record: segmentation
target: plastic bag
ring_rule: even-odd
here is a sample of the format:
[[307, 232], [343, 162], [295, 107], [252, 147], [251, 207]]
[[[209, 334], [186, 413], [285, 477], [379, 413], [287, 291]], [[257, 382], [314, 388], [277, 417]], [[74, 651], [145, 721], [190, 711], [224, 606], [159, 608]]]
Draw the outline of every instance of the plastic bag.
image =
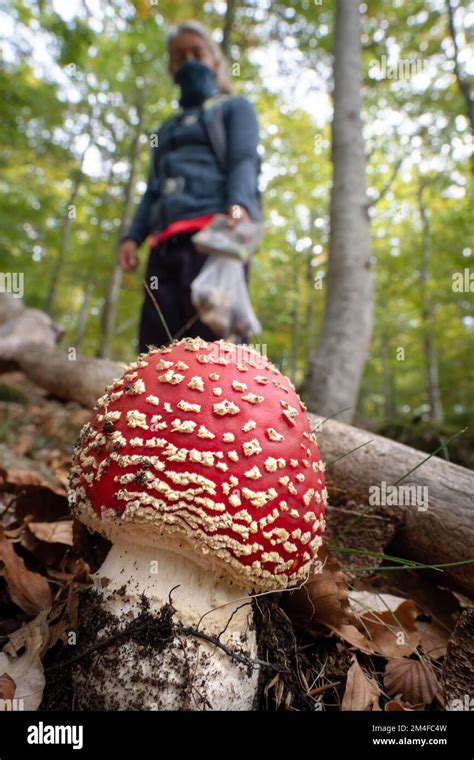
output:
[[249, 298], [242, 262], [225, 256], [214, 255], [209, 257], [202, 268], [199, 274], [191, 284], [191, 300], [199, 315], [202, 322], [218, 335], [225, 338], [235, 335], [247, 338], [252, 334], [257, 334], [262, 330], [261, 325], [255, 314]]

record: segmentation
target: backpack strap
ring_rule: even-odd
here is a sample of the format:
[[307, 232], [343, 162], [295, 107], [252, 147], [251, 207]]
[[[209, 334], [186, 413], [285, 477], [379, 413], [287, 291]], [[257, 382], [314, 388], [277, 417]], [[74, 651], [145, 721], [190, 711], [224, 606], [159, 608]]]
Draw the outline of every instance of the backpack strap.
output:
[[[220, 93], [209, 98], [204, 101], [200, 115], [200, 119], [204, 127], [210, 143], [219, 165], [219, 167], [224, 174], [227, 170], [227, 135], [222, 110], [219, 106], [233, 96], [224, 93]], [[177, 112], [164, 122], [167, 128], [180, 120], [184, 113], [184, 109], [180, 108]]]
[[[202, 118], [210, 143], [218, 162], [221, 171], [226, 175], [227, 169], [227, 133], [223, 116], [223, 109], [219, 107], [223, 103], [234, 96], [222, 93], [208, 99], [203, 103]], [[260, 190], [257, 185], [257, 199], [261, 215], [262, 212], [262, 198]], [[257, 173], [260, 174], [261, 170], [261, 158], [257, 153]]]
[[223, 110], [219, 106], [224, 102], [230, 99], [233, 96], [223, 93], [221, 93], [204, 101], [202, 112], [202, 120], [208, 136], [209, 141], [217, 159], [221, 171], [225, 174], [227, 170], [227, 135], [223, 115]]

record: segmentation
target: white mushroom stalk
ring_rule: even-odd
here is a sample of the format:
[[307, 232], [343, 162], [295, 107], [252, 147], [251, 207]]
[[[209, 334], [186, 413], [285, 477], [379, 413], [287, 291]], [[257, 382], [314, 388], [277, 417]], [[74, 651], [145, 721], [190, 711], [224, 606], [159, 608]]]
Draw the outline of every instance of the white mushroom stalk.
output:
[[76, 679], [76, 690], [81, 708], [87, 707], [92, 692], [100, 693], [102, 709], [137, 709], [137, 702], [142, 710], [252, 710], [258, 684], [257, 645], [251, 602], [242, 590], [220, 572], [213, 573], [184, 556], [157, 546], [144, 546], [122, 539], [115, 542], [105, 561], [94, 578], [95, 590], [101, 599], [103, 608], [117, 618], [117, 624], [128, 625], [139, 616], [145, 597], [150, 615], [157, 615], [170, 600], [174, 609], [172, 621], [177, 630], [158, 663], [161, 674], [166, 674], [166, 678], [152, 678], [157, 669], [157, 655], [125, 637], [115, 653], [120, 665], [111, 681], [107, 681], [101, 669], [80, 671]]

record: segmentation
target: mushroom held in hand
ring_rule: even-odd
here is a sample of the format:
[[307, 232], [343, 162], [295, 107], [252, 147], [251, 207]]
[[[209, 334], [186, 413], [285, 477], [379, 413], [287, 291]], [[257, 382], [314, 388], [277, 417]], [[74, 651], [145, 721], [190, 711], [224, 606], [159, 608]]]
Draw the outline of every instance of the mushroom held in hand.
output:
[[[292, 384], [277, 368], [250, 347], [188, 338], [140, 356], [97, 402], [93, 419], [83, 429], [76, 444], [70, 478], [70, 498], [76, 516], [91, 529], [102, 533], [114, 544], [94, 581], [101, 608], [123, 627], [137, 616], [145, 599], [148, 614], [159, 615], [171, 600], [173, 621], [168, 635], [155, 652], [136, 639], [118, 638], [112, 643], [116, 665], [113, 674], [103, 672], [108, 660], [103, 648], [95, 659], [79, 667], [75, 677], [80, 708], [91, 704], [91, 692], [101, 695], [100, 705], [106, 709], [252, 709], [259, 667], [247, 665], [258, 657], [249, 592], [274, 591], [301, 584], [312, 570], [321, 541], [326, 493], [322, 464], [305, 409]], [[99, 623], [98, 642], [107, 634], [107, 624]]]

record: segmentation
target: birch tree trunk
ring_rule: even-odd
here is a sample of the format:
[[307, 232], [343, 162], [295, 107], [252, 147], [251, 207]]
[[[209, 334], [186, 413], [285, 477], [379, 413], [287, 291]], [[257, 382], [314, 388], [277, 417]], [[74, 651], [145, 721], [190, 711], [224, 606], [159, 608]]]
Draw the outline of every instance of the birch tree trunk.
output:
[[237, 4], [236, 0], [227, 0], [227, 5], [223, 31], [223, 37], [221, 47], [225, 55], [228, 57], [230, 56], [231, 38], [235, 23], [235, 17], [237, 8]]
[[[65, 207], [61, 232], [61, 240], [58, 255], [53, 263], [50, 281], [46, 298], [46, 311], [52, 315], [57, 295], [59, 280], [63, 269], [66, 262], [70, 247], [72, 228], [72, 224], [76, 217], [75, 212], [75, 206], [80, 187], [84, 179], [83, 169], [85, 158], [93, 137], [94, 124], [93, 119], [93, 109], [89, 108], [87, 112], [87, 127], [84, 134], [87, 138], [87, 142], [86, 146], [82, 151], [78, 159], [76, 167], [72, 174], [71, 183], [71, 188], [68, 200]], [[75, 138], [74, 136], [70, 149], [72, 153], [72, 145]]]
[[308, 300], [306, 305], [304, 322], [305, 328], [305, 352], [307, 358], [310, 354], [312, 346], [314, 323], [315, 286], [314, 288], [315, 273], [311, 264], [312, 254], [308, 256], [306, 267], [306, 279], [308, 284], [309, 294]]
[[441, 401], [437, 355], [434, 339], [434, 313], [428, 286], [430, 257], [431, 253], [431, 240], [429, 220], [423, 196], [424, 187], [420, 178], [418, 193], [418, 204], [422, 227], [422, 263], [420, 271], [420, 277], [422, 289], [423, 309], [422, 313], [423, 319], [423, 339], [426, 367], [426, 389], [430, 411], [430, 418], [434, 421], [439, 423], [443, 421], [443, 410]]
[[313, 209], [310, 215], [310, 228], [311, 245], [307, 253], [306, 260], [305, 277], [309, 293], [304, 315], [303, 322], [304, 334], [303, 338], [304, 342], [306, 363], [305, 370], [305, 377], [303, 381], [303, 386], [307, 379], [308, 373], [309, 359], [313, 345], [314, 337], [314, 325], [315, 303], [316, 290], [315, 285], [315, 277], [316, 271], [312, 264], [314, 256], [314, 246], [317, 241], [314, 235], [314, 225], [317, 215]]
[[384, 414], [387, 419], [392, 419], [395, 415], [394, 390], [393, 385], [393, 379], [390, 364], [390, 354], [388, 337], [384, 327], [380, 341], [380, 355], [382, 367], [383, 388], [384, 402]]
[[94, 287], [93, 281], [90, 278], [85, 284], [83, 292], [82, 300], [76, 324], [74, 342], [73, 344], [78, 351], [84, 338], [86, 329], [90, 298], [92, 294]]
[[297, 253], [294, 249], [291, 253], [291, 259], [292, 273], [291, 271], [293, 289], [291, 315], [291, 337], [289, 371], [289, 376], [294, 384], [296, 381], [298, 357], [299, 337], [299, 305], [300, 297], [298, 285]]
[[[122, 277], [122, 271], [114, 257], [114, 264], [109, 281], [101, 321], [101, 335], [96, 353], [98, 357], [110, 357], [115, 330]], [[124, 190], [123, 211], [117, 237], [118, 241], [125, 231], [132, 211], [133, 203], [133, 190], [137, 166], [141, 149], [140, 138], [143, 124], [144, 102], [140, 99], [136, 105], [138, 119], [130, 148], [129, 160], [130, 164], [130, 171]]]
[[337, 417], [348, 422], [352, 420], [355, 411], [361, 378], [372, 333], [373, 289], [370, 259], [370, 244], [368, 210], [365, 175], [365, 161], [361, 117], [361, 62], [359, 5], [358, 0], [336, 0], [336, 12], [334, 57], [334, 113], [332, 132], [333, 183], [331, 193], [330, 221], [331, 225], [325, 307], [321, 338], [318, 348], [309, 359], [307, 401], [309, 408], [326, 417], [348, 409]]
[[[453, 46], [453, 55], [454, 73], [461, 93], [464, 98], [466, 106], [466, 113], [470, 123], [471, 135], [474, 135], [474, 100], [468, 77], [464, 76], [461, 71], [460, 62], [460, 53], [454, 15], [455, 15], [455, 8], [452, 3], [452, 0], [446, 0], [447, 11], [448, 15], [448, 26]], [[474, 175], [474, 152], [471, 152], [471, 175]]]
[[70, 246], [72, 228], [72, 224], [75, 218], [75, 205], [81, 182], [83, 178], [82, 169], [84, 155], [80, 162], [80, 167], [73, 173], [71, 189], [64, 213], [62, 225], [60, 246], [58, 254], [53, 264], [46, 301], [46, 311], [51, 315], [55, 304], [60, 276], [65, 263]]

